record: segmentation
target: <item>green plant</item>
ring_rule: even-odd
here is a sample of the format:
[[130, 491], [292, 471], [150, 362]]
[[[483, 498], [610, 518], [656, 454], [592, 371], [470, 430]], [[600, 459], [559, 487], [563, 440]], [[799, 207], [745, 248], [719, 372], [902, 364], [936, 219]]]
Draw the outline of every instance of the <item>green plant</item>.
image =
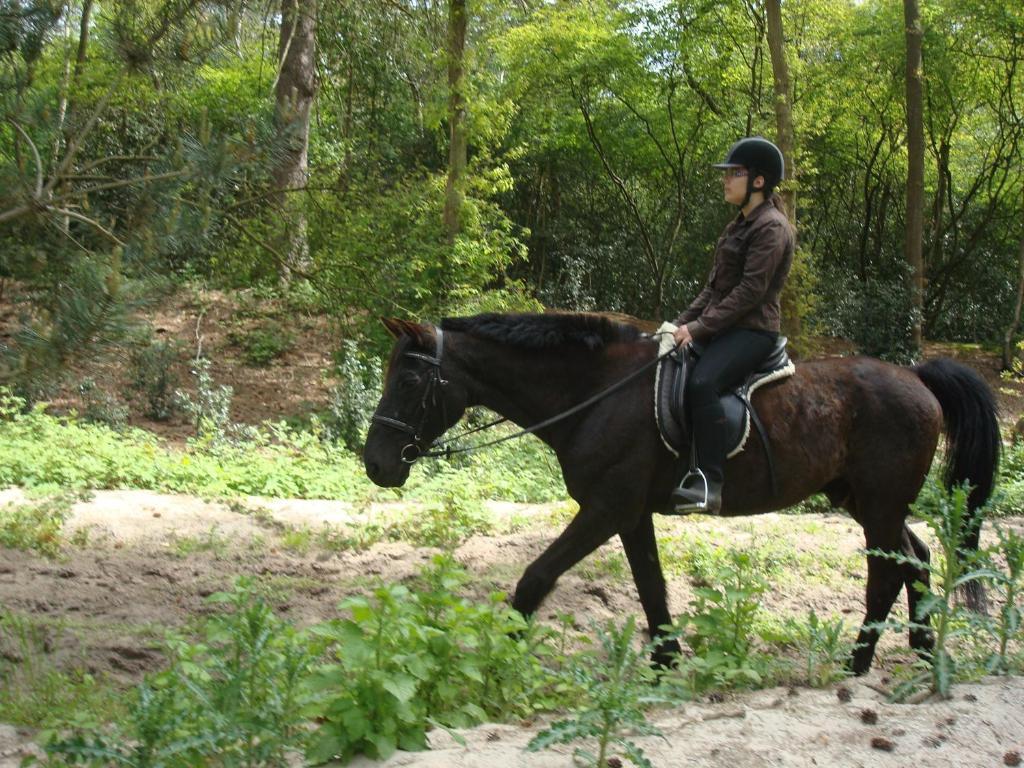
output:
[[185, 411], [191, 418], [198, 436], [208, 439], [212, 442], [220, 442], [226, 439], [231, 422], [230, 411], [233, 388], [226, 385], [216, 385], [210, 372], [211, 360], [205, 357], [198, 357], [192, 361], [191, 373], [196, 379], [196, 394], [194, 398], [184, 390], [176, 390], [175, 395], [175, 403]]
[[992, 569], [997, 575], [991, 581], [1001, 598], [998, 612], [988, 624], [996, 643], [996, 649], [990, 653], [985, 661], [985, 668], [989, 673], [1006, 674], [1020, 671], [1024, 666], [1024, 639], [1021, 635], [1022, 624], [1024, 585], [1024, 536], [1012, 530], [997, 526], [996, 530], [999, 541], [998, 553], [1005, 557], [1005, 569], [993, 564]]
[[246, 362], [255, 366], [265, 366], [282, 355], [291, 347], [294, 341], [294, 337], [280, 322], [268, 320], [247, 331], [232, 331], [229, 335], [230, 341], [242, 349]]
[[380, 398], [383, 387], [380, 360], [373, 357], [366, 357], [355, 340], [345, 339], [337, 355], [338, 361], [336, 371], [337, 383], [330, 389], [329, 402], [331, 417], [329, 425], [336, 435], [352, 450], [358, 450], [364, 442], [370, 416]]
[[581, 700], [573, 708], [571, 717], [555, 722], [532, 739], [527, 748], [536, 751], [558, 744], [567, 744], [584, 740], [596, 742], [596, 753], [578, 746], [574, 751], [575, 760], [596, 768], [610, 768], [613, 751], [617, 746], [634, 765], [650, 768], [651, 764], [640, 747], [632, 739], [636, 736], [662, 735], [659, 730], [647, 721], [645, 708], [668, 701], [663, 693], [652, 687], [656, 675], [647, 662], [655, 643], [638, 648], [634, 642], [637, 632], [634, 617], [629, 617], [620, 628], [611, 623], [597, 633], [601, 646], [601, 653], [583, 653], [571, 658], [568, 671]]
[[679, 660], [678, 671], [685, 688], [696, 693], [709, 689], [744, 687], [761, 684], [769, 661], [755, 650], [755, 622], [760, 611], [760, 597], [768, 590], [768, 584], [756, 571], [748, 554], [730, 550], [728, 564], [721, 565], [711, 578], [711, 585], [697, 587], [689, 610], [678, 619], [679, 630], [694, 656]]
[[817, 616], [813, 609], [808, 611], [806, 618], [799, 621], [790, 619], [785, 623], [793, 643], [803, 657], [803, 676], [806, 683], [813, 687], [823, 687], [849, 676], [848, 663], [853, 644], [848, 640], [848, 628], [841, 618], [826, 620]]
[[[937, 541], [939, 549], [930, 563], [899, 553], [868, 550], [868, 556], [882, 557], [929, 571], [930, 587], [919, 582], [914, 585], [921, 593], [916, 614], [904, 622], [889, 622], [878, 627], [879, 631], [890, 625], [901, 629], [934, 630], [934, 648], [929, 658], [920, 660], [912, 666], [911, 674], [896, 690], [896, 697], [905, 697], [922, 686], [928, 686], [932, 692], [949, 699], [952, 685], [960, 672], [954, 650], [955, 642], [984, 630], [984, 623], [977, 614], [958, 604], [954, 597], [957, 591], [998, 575], [975, 554], [965, 551], [964, 543], [969, 531], [980, 525], [982, 509], [971, 511], [968, 507], [969, 486], [961, 485], [947, 491], [935, 482], [925, 486], [913, 508], [914, 514], [926, 523]], [[930, 616], [930, 624], [923, 624], [924, 618]]]
[[306, 732], [300, 714], [299, 686], [318, 648], [301, 633], [276, 618], [249, 581], [239, 580], [232, 592], [213, 594], [207, 602], [226, 611], [207, 619], [197, 643], [178, 638], [169, 640], [170, 667], [139, 685], [125, 715], [112, 729], [79, 729], [69, 735], [49, 732], [43, 740], [47, 754], [71, 764], [102, 766], [114, 764], [152, 768], [191, 768], [197, 765], [231, 768], [286, 764], [287, 755], [301, 751]]
[[73, 417], [58, 418], [47, 413], [43, 403], [24, 413], [24, 401], [0, 388], [0, 484], [30, 488], [47, 487], [103, 489], [108, 488], [138, 488], [212, 496], [252, 495], [309, 498], [363, 499], [375, 492], [360, 467], [358, 458], [315, 432], [299, 432], [277, 424], [266, 425], [235, 442], [192, 441], [183, 451], [165, 446], [151, 434], [135, 428], [118, 433], [102, 425], [82, 423]]
[[205, 533], [194, 536], [180, 536], [173, 533], [169, 538], [170, 550], [176, 557], [184, 558], [197, 553], [209, 553], [217, 558], [221, 558], [226, 554], [229, 544], [228, 540], [216, 525], [212, 525]]
[[52, 650], [53, 639], [65, 630], [61, 624], [44, 624], [32, 617], [0, 609], [0, 722], [33, 727], [61, 727], [85, 720], [98, 724], [121, 713], [121, 693], [103, 679], [98, 679], [86, 671], [85, 660], [62, 668], [57, 666]]
[[449, 556], [437, 556], [419, 578], [420, 586], [413, 591], [402, 585], [381, 586], [368, 597], [351, 598], [342, 604], [351, 617], [316, 626], [310, 631], [330, 643], [333, 661], [316, 669], [307, 687], [312, 700], [304, 712], [319, 722], [308, 756], [317, 763], [338, 757], [345, 761], [360, 752], [383, 760], [396, 749], [424, 749], [427, 729], [433, 722], [445, 726], [467, 726], [491, 718], [522, 716], [552, 704], [553, 679], [540, 663], [547, 649], [547, 635], [506, 606], [502, 594], [494, 594], [486, 603], [475, 603], [456, 597], [452, 591], [463, 583], [466, 577]]
[[59, 494], [21, 503], [9, 503], [0, 509], [0, 546], [36, 552], [50, 558], [54, 558], [58, 556], [63, 545], [63, 527], [70, 514], [73, 503], [77, 500], [78, 494], [64, 492]]
[[175, 342], [157, 341], [137, 349], [132, 352], [129, 364], [129, 387], [144, 400], [143, 414], [157, 421], [166, 421], [174, 415], [178, 407], [175, 394], [180, 385], [180, 379], [174, 368], [181, 350]]
[[116, 398], [109, 393], [99, 388], [93, 378], [86, 378], [78, 386], [78, 394], [83, 407], [81, 415], [83, 421], [104, 424], [119, 432], [126, 424], [128, 419], [128, 408]]

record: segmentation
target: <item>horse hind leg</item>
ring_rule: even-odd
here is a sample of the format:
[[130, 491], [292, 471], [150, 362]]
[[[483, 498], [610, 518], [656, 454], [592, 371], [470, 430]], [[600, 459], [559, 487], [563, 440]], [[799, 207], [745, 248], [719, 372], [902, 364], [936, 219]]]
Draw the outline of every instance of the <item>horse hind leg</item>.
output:
[[908, 606], [908, 614], [911, 625], [909, 631], [909, 641], [911, 648], [923, 657], [930, 657], [934, 647], [934, 634], [930, 625], [930, 614], [918, 616], [921, 598], [930, 589], [930, 572], [927, 566], [930, 561], [930, 553], [927, 545], [904, 524], [902, 535], [902, 551], [905, 556], [914, 559], [918, 563], [902, 563]]
[[[885, 621], [906, 578], [902, 565], [890, 557], [871, 554], [867, 558], [866, 612], [863, 624], [859, 632], [851, 660], [851, 671], [857, 675], [865, 674], [870, 668], [881, 631], [881, 625]], [[866, 545], [869, 550], [878, 550], [885, 553], [896, 553], [901, 551], [902, 541], [902, 515], [893, 526], [895, 515], [886, 518], [881, 516], [866, 520], [858, 515], [865, 532]]]

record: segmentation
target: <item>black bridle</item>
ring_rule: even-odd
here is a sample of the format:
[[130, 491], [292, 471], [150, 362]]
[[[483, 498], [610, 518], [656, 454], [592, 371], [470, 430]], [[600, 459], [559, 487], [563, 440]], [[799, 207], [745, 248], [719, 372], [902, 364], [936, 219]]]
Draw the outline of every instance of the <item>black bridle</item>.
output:
[[[476, 445], [453, 449], [449, 444], [438, 450], [430, 450], [435, 441], [425, 449], [422, 443], [421, 434], [429, 416], [430, 406], [436, 406], [440, 394], [442, 424], [448, 423], [446, 405], [442, 390], [449, 382], [440, 375], [443, 352], [443, 330], [435, 325], [436, 347], [434, 356], [422, 352], [408, 351], [402, 355], [430, 363], [431, 369], [429, 378], [421, 399], [421, 415], [418, 426], [377, 414], [373, 415], [371, 421], [403, 432], [411, 436], [412, 441], [403, 447], [400, 454], [402, 462], [411, 465], [421, 458], [451, 457], [456, 454], [474, 451], [531, 434], [569, 417], [587, 408], [616, 391], [657, 364], [675, 350], [665, 352], [590, 398], [548, 419], [510, 435]], [[507, 418], [501, 418], [459, 434], [452, 441], [489, 428], [509, 420]], [[665, 332], [660, 332], [644, 336], [655, 338]]]
[[430, 406], [437, 406], [439, 392], [442, 420], [442, 424], [446, 423], [447, 417], [445, 399], [440, 390], [448, 384], [447, 380], [443, 379], [440, 373], [443, 353], [443, 330], [439, 327], [435, 327], [436, 347], [434, 356], [422, 352], [406, 351], [403, 356], [421, 360], [430, 364], [430, 375], [421, 400], [421, 415], [418, 426], [377, 414], [373, 415], [371, 421], [396, 429], [410, 435], [412, 441], [402, 448], [400, 456], [403, 463], [412, 464], [422, 456], [430, 453], [423, 448], [421, 436], [430, 412]]

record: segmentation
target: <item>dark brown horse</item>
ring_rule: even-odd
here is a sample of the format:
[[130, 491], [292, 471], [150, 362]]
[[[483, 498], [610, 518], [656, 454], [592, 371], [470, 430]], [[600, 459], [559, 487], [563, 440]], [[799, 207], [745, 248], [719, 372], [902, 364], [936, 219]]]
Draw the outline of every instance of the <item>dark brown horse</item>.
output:
[[[969, 482], [974, 488], [968, 500], [973, 510], [991, 494], [1001, 441], [993, 397], [983, 380], [970, 369], [946, 359], [906, 368], [862, 357], [802, 362], [792, 378], [762, 387], [753, 398], [774, 453], [778, 481], [774, 494], [764, 451], [753, 443], [727, 463], [723, 515], [748, 515], [783, 509], [821, 491], [862, 525], [867, 548], [904, 553], [927, 563], [929, 551], [904, 523], [927, 475], [944, 423], [947, 437], [947, 483]], [[588, 314], [488, 315], [444, 320], [440, 328], [395, 320], [384, 321], [395, 338], [383, 395], [367, 438], [363, 459], [369, 478], [380, 486], [400, 486], [407, 480], [411, 464], [472, 405], [483, 405], [524, 427], [537, 424], [572, 407], [653, 360], [657, 347], [634, 325]], [[526, 569], [515, 590], [512, 605], [526, 616], [534, 613], [562, 574], [617, 533], [621, 539], [652, 634], [671, 623], [651, 513], [670, 511], [669, 496], [687, 463], [673, 458], [659, 439], [653, 416], [653, 373], [652, 369], [594, 405], [537, 433], [558, 457], [569, 494], [579, 503], [579, 512], [559, 537]], [[869, 670], [878, 636], [876, 624], [885, 620], [902, 586], [906, 587], [911, 617], [916, 617], [919, 594], [914, 581], [928, 582], [928, 571], [884, 557], [867, 557], [866, 615], [850, 665], [859, 674]], [[910, 633], [910, 645], [923, 654], [932, 648], [931, 632], [919, 629]], [[675, 641], [665, 641], [654, 660], [666, 664], [679, 649]], [[979, 531], [969, 531], [968, 547], [976, 550]]]

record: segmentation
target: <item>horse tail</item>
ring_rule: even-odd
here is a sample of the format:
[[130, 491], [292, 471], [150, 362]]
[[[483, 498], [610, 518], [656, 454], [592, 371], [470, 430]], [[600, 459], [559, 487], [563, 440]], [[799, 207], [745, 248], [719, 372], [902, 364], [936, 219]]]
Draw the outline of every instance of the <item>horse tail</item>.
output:
[[[988, 500], [993, 491], [1001, 446], [1001, 437], [995, 397], [983, 378], [974, 370], [948, 359], [937, 359], [915, 366], [913, 370], [938, 400], [944, 416], [946, 440], [944, 483], [947, 489], [965, 482], [969, 483], [968, 509], [972, 513]], [[960, 559], [978, 550], [979, 545], [981, 520], [972, 514], [973, 522], [965, 533]], [[966, 586], [964, 596], [968, 606], [975, 610], [983, 610], [985, 598], [981, 582], [971, 581]]]

